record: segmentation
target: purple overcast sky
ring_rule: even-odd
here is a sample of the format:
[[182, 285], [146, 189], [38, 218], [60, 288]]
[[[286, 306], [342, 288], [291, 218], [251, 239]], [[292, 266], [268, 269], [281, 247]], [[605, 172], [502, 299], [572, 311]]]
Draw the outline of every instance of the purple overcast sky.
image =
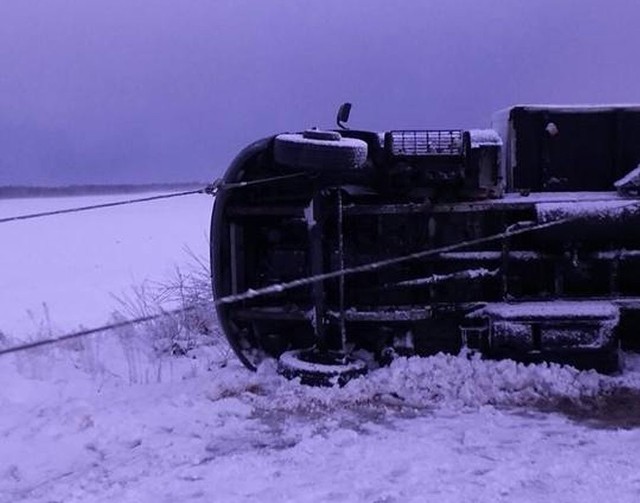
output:
[[343, 101], [353, 101], [352, 125], [370, 129], [489, 126], [492, 111], [517, 103], [571, 103], [640, 102], [640, 69], [637, 52], [640, 47], [640, 0], [631, 0], [225, 0], [1, 0], [0, 5], [0, 184], [47, 184], [205, 181], [219, 176], [238, 150], [253, 140], [272, 133], [314, 126], [333, 126], [336, 107]]

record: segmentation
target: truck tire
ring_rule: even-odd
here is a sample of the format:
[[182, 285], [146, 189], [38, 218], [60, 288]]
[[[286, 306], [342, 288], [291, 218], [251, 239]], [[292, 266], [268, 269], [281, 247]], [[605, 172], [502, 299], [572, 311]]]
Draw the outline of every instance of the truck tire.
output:
[[301, 384], [316, 386], [344, 386], [348, 381], [366, 374], [367, 368], [365, 361], [349, 357], [343, 358], [342, 353], [331, 351], [320, 351], [316, 349], [286, 351], [281, 355], [278, 362], [278, 373], [289, 379], [300, 379]]
[[344, 138], [337, 132], [331, 131], [309, 130], [304, 133], [284, 134], [278, 135], [274, 141], [274, 158], [277, 163], [290, 167], [302, 169], [335, 171], [357, 169], [361, 168], [366, 161], [368, 152], [367, 143], [361, 140], [350, 138]]

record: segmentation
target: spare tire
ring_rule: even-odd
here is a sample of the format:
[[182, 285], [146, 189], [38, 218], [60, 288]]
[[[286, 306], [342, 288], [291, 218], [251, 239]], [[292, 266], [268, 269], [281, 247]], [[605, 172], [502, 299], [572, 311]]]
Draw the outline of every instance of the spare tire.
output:
[[344, 138], [337, 132], [332, 131], [309, 130], [304, 133], [282, 134], [277, 136], [274, 141], [274, 157], [276, 162], [283, 165], [302, 169], [334, 171], [356, 169], [361, 168], [366, 162], [368, 150], [366, 142], [358, 139]]
[[349, 381], [367, 373], [367, 366], [364, 361], [349, 356], [345, 357], [342, 353], [334, 351], [321, 351], [311, 347], [311, 349], [287, 351], [280, 356], [278, 363], [278, 373], [289, 379], [300, 379], [301, 384], [316, 386], [343, 386]]

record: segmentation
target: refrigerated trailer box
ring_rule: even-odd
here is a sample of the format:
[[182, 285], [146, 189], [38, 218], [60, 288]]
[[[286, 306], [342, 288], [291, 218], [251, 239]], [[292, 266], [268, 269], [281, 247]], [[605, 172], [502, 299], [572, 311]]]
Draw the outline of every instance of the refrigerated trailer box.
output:
[[508, 190], [553, 192], [564, 191], [612, 191], [614, 182], [638, 166], [640, 159], [640, 106], [630, 105], [598, 106], [520, 105], [497, 112], [493, 117], [492, 126], [503, 139], [502, 166]]

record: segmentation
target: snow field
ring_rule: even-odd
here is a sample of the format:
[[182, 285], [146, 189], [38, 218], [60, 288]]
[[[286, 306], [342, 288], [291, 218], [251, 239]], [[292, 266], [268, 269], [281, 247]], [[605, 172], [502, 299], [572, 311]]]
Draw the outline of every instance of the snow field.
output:
[[541, 406], [554, 406], [560, 398], [575, 401], [599, 396], [620, 385], [638, 389], [640, 370], [637, 359], [632, 359], [633, 369], [622, 377], [605, 377], [556, 366], [528, 366], [469, 358], [465, 355], [402, 359], [342, 388], [307, 388], [279, 377], [273, 364], [265, 363], [256, 374], [248, 372], [214, 345], [202, 347], [187, 357], [161, 357], [162, 364], [173, 368], [154, 380], [135, 383], [109, 369], [90, 375], [72, 362], [83, 350], [55, 363], [55, 378], [36, 380], [19, 374], [13, 378], [13, 392], [2, 391], [0, 429], [3, 465], [0, 471], [0, 501], [432, 501], [536, 501], [546, 496], [558, 501], [594, 501], [615, 497], [617, 501], [635, 501], [640, 487], [637, 454], [640, 430], [568, 417], [564, 414], [543, 412]]
[[[32, 220], [11, 222], [0, 226], [0, 262], [2, 269], [0, 276], [0, 331], [17, 338], [40, 336], [48, 332], [67, 332], [81, 325], [97, 326], [106, 322], [111, 313], [122, 308], [119, 298], [132, 293], [132, 287], [139, 287], [146, 282], [163, 280], [188, 259], [185, 249], [189, 248], [198, 256], [208, 257], [208, 223], [213, 199], [202, 194]], [[134, 197], [113, 195], [54, 198], [0, 200], [0, 216], [3, 217], [117, 201]]]

